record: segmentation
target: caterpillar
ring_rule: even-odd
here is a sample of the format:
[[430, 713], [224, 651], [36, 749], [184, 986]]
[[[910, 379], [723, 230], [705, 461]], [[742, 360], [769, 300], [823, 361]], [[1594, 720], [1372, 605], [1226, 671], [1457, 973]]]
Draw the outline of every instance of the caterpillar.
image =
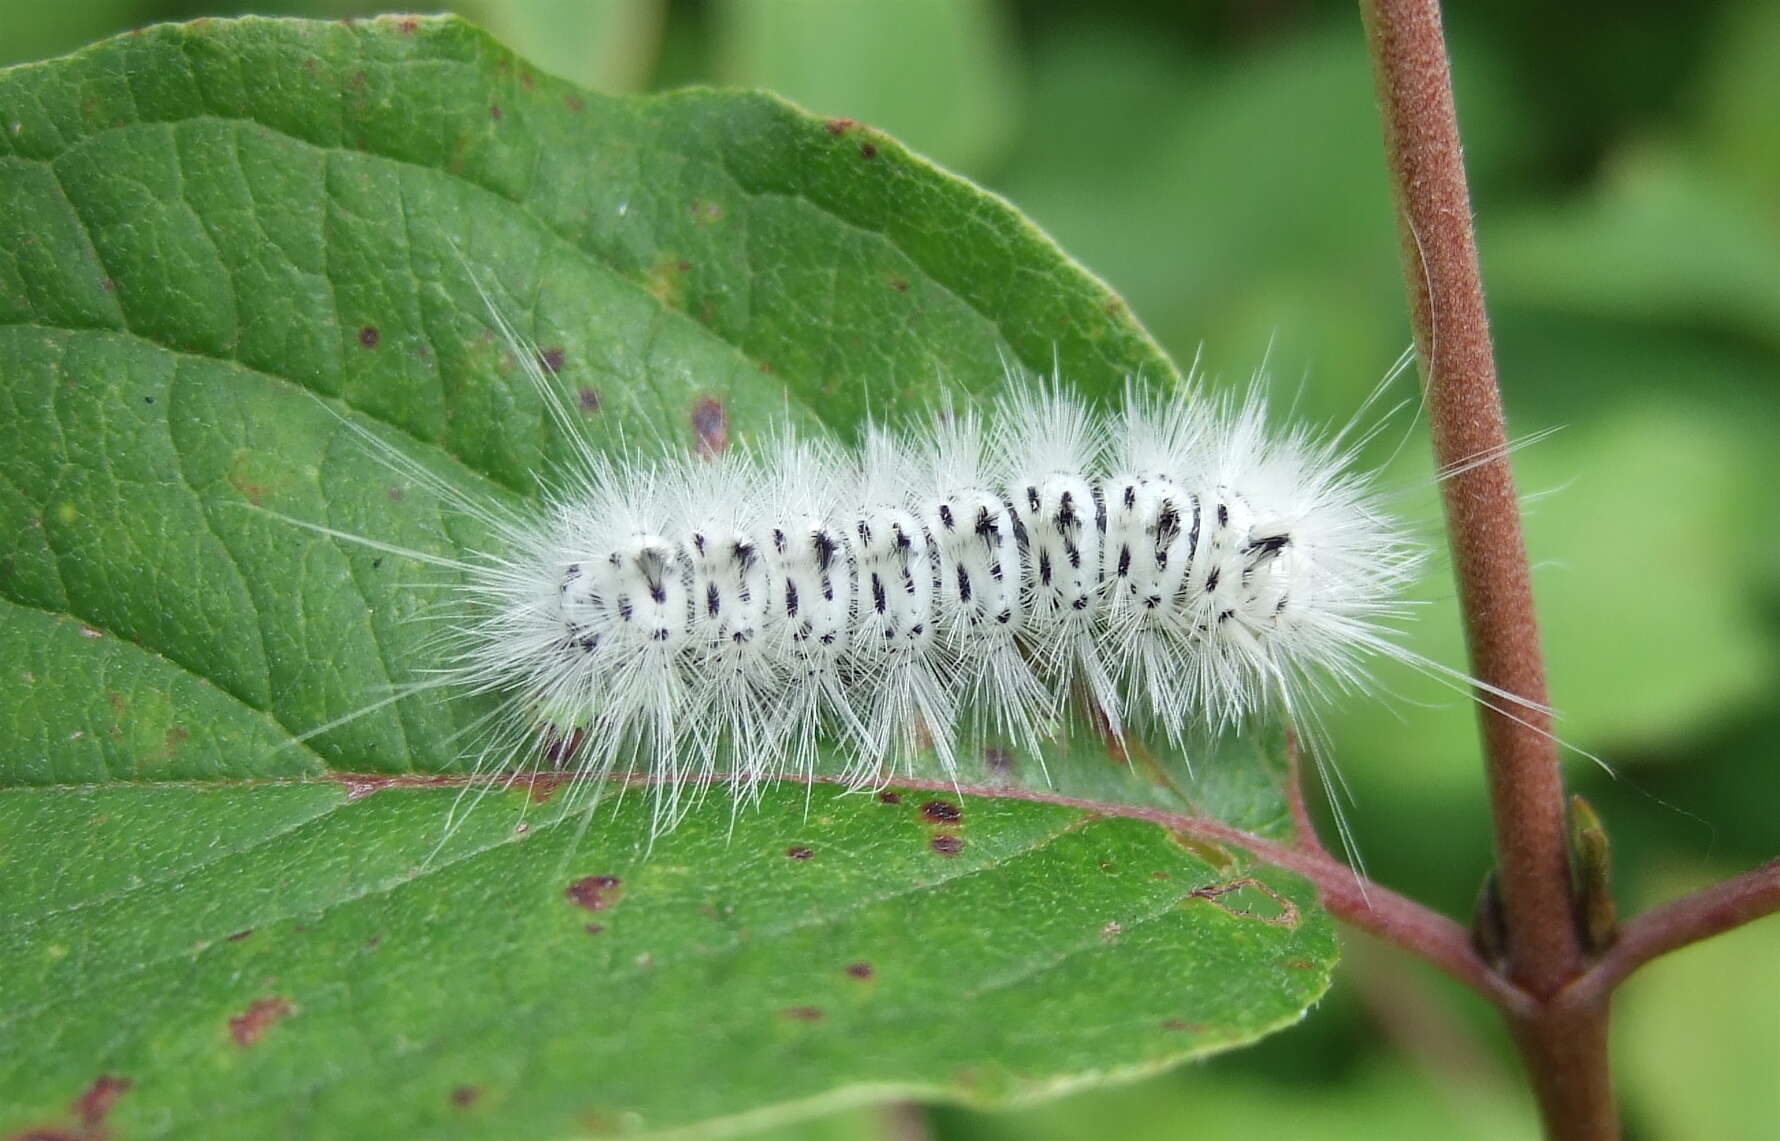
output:
[[[1069, 393], [1060, 380], [1012, 377], [1004, 395], [985, 411], [947, 400], [910, 428], [869, 424], [856, 447], [785, 432], [717, 454], [603, 454], [585, 442], [531, 510], [472, 500], [349, 419], [343, 422], [389, 465], [484, 523], [497, 542], [460, 560], [415, 552], [291, 519], [312, 530], [406, 555], [455, 573], [458, 605], [437, 638], [440, 662], [424, 681], [388, 700], [442, 687], [501, 697], [481, 757], [571, 768], [578, 776], [648, 776], [671, 824], [680, 788], [724, 772], [744, 791], [781, 776], [810, 776], [821, 744], [838, 745], [849, 786], [882, 783], [924, 751], [950, 776], [961, 741], [986, 733], [1033, 748], [1086, 708], [1106, 731], [1158, 730], [1178, 747], [1197, 730], [1220, 731], [1267, 712], [1308, 718], [1331, 691], [1361, 687], [1371, 655], [1405, 656], [1392, 637], [1424, 553], [1337, 436], [1270, 427], [1258, 386], [1245, 398], [1211, 397], [1194, 383], [1153, 395], [1131, 382], [1117, 408], [1099, 411]], [[491, 305], [494, 322], [562, 432], [583, 442], [580, 425], [530, 346]]]
[[1031, 747], [1088, 719], [1114, 739], [1132, 731], [1160, 733], [1191, 764], [1190, 740], [1274, 715], [1315, 741], [1319, 710], [1336, 694], [1369, 688], [1369, 662], [1380, 656], [1404, 662], [1498, 709], [1544, 710], [1409, 651], [1400, 635], [1413, 606], [1405, 594], [1429, 555], [1369, 472], [1357, 468], [1353, 425], [1332, 434], [1271, 424], [1259, 377], [1245, 395], [1212, 395], [1193, 379], [1159, 390], [1130, 380], [1113, 408], [1093, 407], [1059, 378], [1009, 373], [1002, 395], [983, 408], [947, 398], [909, 426], [869, 422], [854, 445], [784, 430], [722, 450], [598, 450], [544, 361], [476, 283], [493, 326], [571, 448], [572, 459], [524, 506], [473, 498], [348, 417], [338, 417], [370, 453], [494, 536], [487, 548], [455, 558], [429, 554], [281, 515], [287, 523], [449, 571], [454, 593], [422, 680], [298, 738], [314, 736], [395, 701], [443, 689], [499, 699], [477, 727], [476, 772], [561, 769], [593, 786], [610, 777], [640, 778], [656, 790], [657, 827], [669, 827], [687, 807], [679, 792], [725, 777], [742, 797], [777, 778], [812, 779], [820, 751], [846, 758], [840, 779], [852, 788], [882, 785], [925, 754], [950, 778], [963, 744], [992, 738]]

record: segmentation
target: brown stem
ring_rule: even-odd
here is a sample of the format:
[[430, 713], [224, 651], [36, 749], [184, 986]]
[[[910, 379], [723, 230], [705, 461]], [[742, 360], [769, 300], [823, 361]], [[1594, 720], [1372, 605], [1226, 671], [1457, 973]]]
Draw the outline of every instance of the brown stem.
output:
[[1506, 972], [1516, 985], [1542, 1002], [1540, 1011], [1510, 1018], [1550, 1135], [1562, 1139], [1617, 1137], [1608, 1067], [1605, 1001], [1568, 1008], [1560, 1016], [1542, 1005], [1586, 968], [1572, 897], [1561, 773], [1545, 715], [1546, 688], [1517, 499], [1507, 459], [1507, 436], [1497, 383], [1442, 25], [1437, 0], [1363, 0], [1400, 228], [1403, 261], [1437, 464], [1444, 470], [1464, 468], [1441, 485], [1472, 668], [1485, 690], [1479, 694], [1484, 752], [1495, 828], [1496, 863], [1508, 943]]
[[1615, 986], [1639, 966], [1659, 956], [1780, 910], [1780, 856], [1750, 871], [1645, 912], [1622, 927], [1613, 945], [1559, 996], [1565, 1004], [1578, 1006], [1602, 1002]]

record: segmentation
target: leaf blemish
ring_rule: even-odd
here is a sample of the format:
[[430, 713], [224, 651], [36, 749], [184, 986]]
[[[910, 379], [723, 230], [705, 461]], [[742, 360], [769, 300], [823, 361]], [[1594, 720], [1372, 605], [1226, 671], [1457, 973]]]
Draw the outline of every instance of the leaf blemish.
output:
[[1229, 852], [1218, 846], [1176, 830], [1171, 830], [1168, 835], [1171, 842], [1219, 871], [1227, 871], [1235, 866], [1235, 859]]
[[960, 853], [964, 845], [964, 841], [958, 836], [947, 834], [933, 836], [930, 842], [930, 846], [934, 852], [947, 856], [955, 856]]
[[103, 1122], [121, 1096], [133, 1086], [132, 1079], [102, 1073], [70, 1106], [71, 1111], [78, 1117], [84, 1127], [81, 1135], [91, 1138], [104, 1137]]
[[691, 421], [695, 436], [694, 452], [703, 457], [717, 456], [727, 450], [729, 439], [727, 412], [721, 401], [711, 397], [705, 397], [696, 402], [691, 413]]
[[810, 1022], [820, 1021], [824, 1017], [824, 1013], [820, 1008], [812, 1006], [786, 1008], [782, 1012], [783, 1016], [792, 1020]]
[[875, 968], [868, 962], [861, 961], [849, 964], [845, 969], [845, 973], [852, 978], [860, 980], [871, 980], [875, 974]]
[[358, 335], [358, 339], [361, 345], [368, 349], [375, 348], [379, 344], [380, 338], [379, 330], [374, 326], [368, 325], [361, 328]]
[[869, 161], [878, 157], [878, 150], [874, 144], [868, 142], [860, 145], [859, 152], [862, 158]]
[[921, 812], [924, 818], [931, 822], [947, 824], [956, 823], [962, 821], [962, 810], [958, 805], [942, 800], [933, 800], [922, 805]]
[[239, 1047], [248, 1048], [257, 1044], [272, 1025], [293, 1013], [295, 1008], [289, 1000], [281, 995], [254, 1000], [242, 1014], [230, 1018], [228, 1022], [229, 1034]]
[[598, 391], [589, 386], [581, 386], [577, 392], [576, 399], [577, 407], [582, 411], [588, 413], [597, 412], [601, 406], [601, 399]]
[[571, 882], [565, 890], [565, 896], [570, 902], [591, 912], [605, 911], [617, 905], [623, 894], [622, 883], [619, 877], [607, 875], [590, 875]]
[[842, 135], [856, 126], [856, 121], [848, 118], [830, 118], [825, 124], [825, 128], [829, 134], [836, 136]]
[[814, 854], [811, 848], [803, 846], [794, 846], [786, 850], [786, 856], [791, 859], [801, 861], [812, 859]]
[[480, 1088], [472, 1085], [459, 1085], [452, 1090], [450, 1096], [451, 1103], [457, 1108], [466, 1109], [470, 1107], [479, 1099], [481, 1093]]
[[1194, 889], [1184, 901], [1203, 900], [1211, 903], [1235, 917], [1256, 920], [1274, 926], [1295, 928], [1299, 921], [1299, 910], [1295, 903], [1255, 877], [1246, 876]]
[[553, 374], [560, 372], [565, 362], [565, 352], [561, 346], [544, 348], [538, 355], [539, 363], [548, 371]]
[[254, 931], [252, 927], [235, 932], [226, 937], [226, 941], [233, 942], [238, 942], [252, 935]]
[[885, 791], [878, 794], [878, 799], [883, 803], [889, 805], [895, 805], [901, 803], [901, 798], [899, 794], [891, 791]]

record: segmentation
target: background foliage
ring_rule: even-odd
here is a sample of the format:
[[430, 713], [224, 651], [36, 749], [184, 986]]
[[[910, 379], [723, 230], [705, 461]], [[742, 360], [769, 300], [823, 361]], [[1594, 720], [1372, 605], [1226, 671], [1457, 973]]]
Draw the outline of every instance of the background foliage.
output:
[[[1577, 759], [1570, 776], [1608, 820], [1619, 856], [1622, 905], [1639, 905], [1772, 855], [1780, 791], [1771, 766], [1780, 746], [1780, 520], [1772, 495], [1780, 465], [1780, 115], [1780, 7], [1757, 0], [1711, 0], [1682, 11], [1589, 4], [1560, 11], [1521, 1], [1453, 7], [1449, 17], [1506, 398], [1516, 434], [1566, 427], [1517, 459], [1522, 488], [1536, 494], [1528, 527], [1563, 733], [1617, 768], [1617, 782]], [[1009, 197], [1119, 291], [1176, 357], [1238, 381], [1262, 358], [1310, 416], [1343, 421], [1408, 339], [1358, 15], [1347, 4], [1084, 5], [933, 0], [895, 5], [810, 1], [540, 3], [457, 5], [540, 65], [610, 91], [710, 81], [774, 87], [818, 112], [864, 120]], [[868, 1136], [917, 1124], [942, 1138], [1217, 1135], [1264, 1128], [1296, 1135], [1519, 1137], [1534, 1133], [1489, 1013], [1442, 981], [1351, 938], [1347, 967], [1323, 1009], [1297, 1031], [1183, 1072], [1006, 1115], [901, 1110], [852, 1114], [811, 1128], [811, 1135]], [[1780, 1054], [1780, 929], [1768, 922], [1655, 966], [1625, 989], [1614, 1030], [1631, 1137], [1757, 1137], [1780, 1117], [1771, 1059]], [[1332, 721], [1337, 755], [1357, 795], [1350, 813], [1374, 876], [1448, 910], [1466, 910], [1488, 856], [1488, 829], [1470, 709], [1409, 677], [1391, 677], [1390, 711], [1350, 707]], [[226, 11], [150, 0], [93, 0], [79, 5], [0, 7], [0, 64], [55, 53], [137, 23]], [[1379, 449], [1411, 511], [1435, 526], [1424, 442], [1387, 433]], [[1446, 662], [1462, 655], [1447, 582], [1432, 578], [1420, 650]], [[331, 17], [361, 9], [320, 0], [255, 10]]]

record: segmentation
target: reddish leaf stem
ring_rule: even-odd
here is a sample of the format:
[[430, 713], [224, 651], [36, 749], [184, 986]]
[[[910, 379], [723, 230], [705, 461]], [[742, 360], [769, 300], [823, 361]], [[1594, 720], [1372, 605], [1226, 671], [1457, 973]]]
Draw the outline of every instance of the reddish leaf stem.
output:
[[1644, 963], [1669, 952], [1780, 911], [1780, 856], [1750, 871], [1645, 912], [1622, 927], [1614, 944], [1559, 996], [1563, 1004], [1579, 1006], [1600, 1002], [1626, 977]]

